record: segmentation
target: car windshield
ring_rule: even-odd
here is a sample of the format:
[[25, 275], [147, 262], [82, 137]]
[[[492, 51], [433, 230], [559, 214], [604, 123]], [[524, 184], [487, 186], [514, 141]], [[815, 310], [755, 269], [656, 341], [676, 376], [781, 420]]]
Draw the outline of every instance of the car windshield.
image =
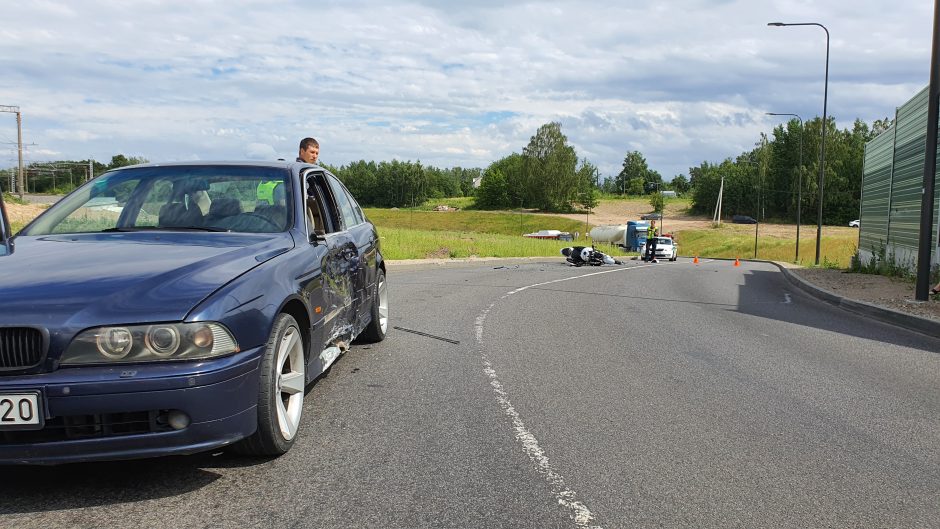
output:
[[177, 231], [205, 231], [267, 233], [286, 231], [288, 225], [290, 197], [289, 172], [286, 168], [247, 166], [211, 165], [174, 166], [127, 168], [109, 172], [87, 183], [42, 214], [20, 234], [25, 235], [154, 230]]
[[670, 245], [672, 244], [672, 240], [668, 238], [658, 238], [654, 240], [656, 244], [666, 245]]

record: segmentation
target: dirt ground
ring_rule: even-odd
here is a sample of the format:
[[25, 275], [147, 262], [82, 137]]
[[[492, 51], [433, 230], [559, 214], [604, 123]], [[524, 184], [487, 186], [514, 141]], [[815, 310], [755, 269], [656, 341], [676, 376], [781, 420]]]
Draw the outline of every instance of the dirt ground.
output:
[[48, 207], [47, 205], [33, 204], [28, 204], [24, 205], [7, 203], [5, 205], [10, 222], [14, 224], [24, 224], [31, 220]]
[[810, 283], [845, 298], [867, 302], [871, 304], [930, 319], [940, 321], [940, 296], [930, 296], [930, 300], [923, 302], [915, 301], [914, 283], [878, 275], [851, 273], [833, 269], [798, 268], [791, 270]]
[[[913, 283], [881, 276], [847, 273], [840, 270], [825, 269], [797, 268], [792, 270], [811, 283], [841, 296], [940, 321], [940, 296], [932, 296], [930, 301], [922, 303], [914, 302], [914, 287]], [[592, 213], [590, 223], [596, 225], [622, 223], [630, 219], [637, 219], [641, 214], [649, 212], [649, 206], [641, 203], [613, 203], [603, 203]], [[678, 210], [671, 211], [667, 205], [664, 224], [666, 231], [689, 229], [703, 229], [710, 227], [711, 221], [682, 215]], [[39, 214], [47, 206], [34, 204], [23, 205], [7, 204], [7, 211], [11, 222], [24, 223]], [[770, 224], [762, 224], [761, 229], [764, 233], [785, 236], [795, 232], [795, 227]], [[806, 226], [806, 238], [815, 238], [815, 226]], [[581, 221], [584, 215], [564, 215]], [[830, 227], [825, 230], [838, 230], [844, 228]], [[749, 231], [752, 227], [740, 226]]]
[[[630, 220], [638, 220], [641, 215], [652, 212], [652, 208], [647, 202], [635, 201], [602, 201], [589, 215], [589, 223], [594, 226], [623, 224]], [[663, 220], [657, 222], [662, 233], [694, 229], [709, 229], [712, 225], [711, 220], [700, 216], [689, 216], [686, 212], [684, 204], [666, 204]], [[760, 229], [761, 236], [796, 238], [796, 226], [761, 222]], [[815, 240], [816, 226], [814, 219], [804, 219], [799, 233], [802, 240]], [[823, 236], [840, 232], [856, 230], [856, 228], [823, 226]], [[722, 222], [735, 230], [753, 233], [754, 225], [733, 224]], [[585, 221], [585, 214], [551, 214], [581, 221]]]

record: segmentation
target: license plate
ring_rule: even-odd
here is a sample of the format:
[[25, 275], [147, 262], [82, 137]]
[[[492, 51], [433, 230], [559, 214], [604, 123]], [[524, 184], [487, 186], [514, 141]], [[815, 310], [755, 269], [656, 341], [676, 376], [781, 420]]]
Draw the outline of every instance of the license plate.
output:
[[0, 430], [33, 429], [42, 428], [44, 422], [40, 396], [38, 392], [9, 393], [0, 393]]

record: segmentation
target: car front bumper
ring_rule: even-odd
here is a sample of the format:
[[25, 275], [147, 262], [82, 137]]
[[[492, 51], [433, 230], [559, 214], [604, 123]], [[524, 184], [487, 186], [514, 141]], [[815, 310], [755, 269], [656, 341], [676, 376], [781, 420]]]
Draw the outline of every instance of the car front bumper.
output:
[[[0, 393], [27, 390], [41, 392], [45, 421], [44, 428], [36, 430], [0, 431], [0, 464], [57, 464], [88, 461], [130, 459], [201, 452], [230, 444], [252, 434], [257, 426], [256, 408], [258, 395], [260, 348], [216, 360], [162, 365], [126, 365], [119, 368], [99, 367], [60, 368], [54, 372], [37, 375], [0, 377]], [[185, 414], [187, 424], [175, 423], [175, 427], [166, 421], [170, 413]]]

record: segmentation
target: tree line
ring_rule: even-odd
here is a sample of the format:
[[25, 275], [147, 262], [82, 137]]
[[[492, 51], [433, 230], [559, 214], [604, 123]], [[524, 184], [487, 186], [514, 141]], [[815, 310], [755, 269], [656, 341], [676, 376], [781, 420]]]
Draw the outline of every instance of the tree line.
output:
[[[722, 216], [741, 214], [783, 221], [795, 221], [798, 207], [802, 217], [810, 218], [818, 208], [819, 150], [822, 120], [817, 117], [802, 124], [796, 119], [776, 126], [769, 136], [762, 134], [753, 149], [719, 162], [704, 161], [666, 183], [658, 171], [651, 169], [641, 151], [627, 151], [619, 173], [599, 181], [599, 171], [589, 160], [580, 158], [556, 121], [541, 125], [525, 147], [482, 168], [439, 168], [412, 161], [358, 161], [336, 167], [325, 166], [338, 176], [363, 205], [378, 207], [414, 207], [430, 199], [474, 195], [476, 209], [534, 208], [545, 211], [562, 212], [595, 207], [599, 193], [659, 197], [666, 188], [691, 195], [690, 206], [693, 213], [712, 215], [723, 182]], [[865, 144], [892, 124], [887, 118], [869, 125], [857, 119], [850, 129], [838, 129], [832, 116], [827, 121], [823, 223], [840, 225], [858, 217]], [[88, 161], [33, 162], [26, 167], [28, 192], [45, 193], [65, 193], [85, 181], [88, 175]], [[118, 154], [107, 164], [93, 162], [94, 174], [148, 160]], [[0, 180], [0, 190], [9, 191], [11, 168]]]
[[459, 167], [444, 169], [424, 165], [419, 161], [415, 162], [394, 160], [378, 162], [361, 160], [337, 167], [326, 165], [325, 167], [338, 177], [363, 206], [390, 208], [395, 207], [412, 207], [420, 205], [429, 199], [449, 197], [472, 196], [474, 188], [474, 180], [481, 176], [482, 170], [478, 168], [463, 168]]
[[[28, 193], [49, 194], [65, 194], [73, 190], [92, 177], [113, 169], [130, 165], [149, 162], [141, 157], [128, 157], [122, 154], [113, 155], [110, 163], [106, 164], [92, 160], [91, 175], [89, 171], [89, 160], [65, 160], [42, 162], [32, 162], [24, 166], [24, 191]], [[15, 180], [18, 169], [14, 167], [0, 170], [0, 191], [7, 193], [18, 192], [15, 185]]]
[[463, 168], [441, 169], [416, 162], [394, 160], [389, 162], [360, 161], [338, 167], [328, 167], [349, 189], [362, 205], [381, 207], [412, 207], [421, 204], [428, 199], [459, 196], [476, 196], [475, 207], [481, 209], [533, 208], [549, 211], [572, 211], [576, 205], [593, 207], [596, 202], [596, 168], [585, 160], [579, 160], [574, 148], [569, 145], [559, 123], [553, 122], [541, 126], [521, 153], [513, 153], [492, 163], [484, 170], [480, 168]]
[[[717, 163], [705, 162], [689, 170], [692, 213], [714, 214], [723, 178], [722, 211], [724, 217], [739, 214], [765, 219], [796, 221], [798, 208], [802, 218], [816, 218], [819, 204], [819, 161], [822, 120], [818, 117], [802, 124], [796, 119], [775, 127], [769, 137], [763, 134], [753, 149]], [[890, 126], [890, 119], [876, 120], [871, 127], [857, 118], [851, 128], [837, 129], [834, 118], [829, 117], [826, 124], [826, 147], [822, 220], [824, 224], [845, 224], [859, 215], [865, 144]]]

